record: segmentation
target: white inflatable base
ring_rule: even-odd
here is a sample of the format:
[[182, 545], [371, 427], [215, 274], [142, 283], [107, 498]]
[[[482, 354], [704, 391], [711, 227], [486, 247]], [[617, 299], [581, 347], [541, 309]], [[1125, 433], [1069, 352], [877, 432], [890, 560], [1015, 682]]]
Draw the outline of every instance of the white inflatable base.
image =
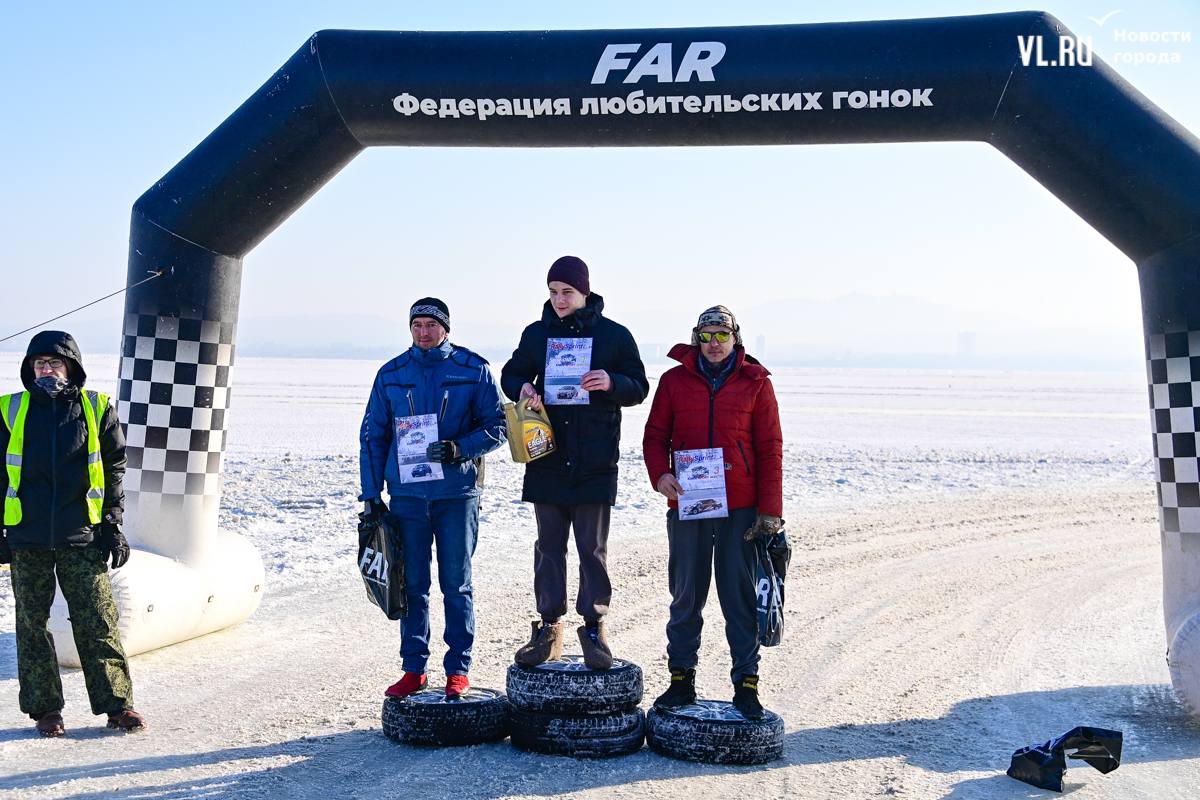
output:
[[1161, 537], [1163, 573], [1163, 604], [1166, 627], [1167, 659], [1172, 685], [1181, 705], [1195, 718], [1200, 719], [1200, 533], [1163, 532]]
[[[126, 655], [132, 656], [184, 641], [226, 628], [245, 620], [258, 606], [264, 590], [264, 569], [261, 557], [255, 548], [239, 534], [218, 532], [208, 548], [203, 563], [185, 563], [141, 550], [133, 550], [125, 566], [109, 573], [118, 610], [118, 630]], [[59, 663], [65, 666], [79, 667], [80, 663], [64, 599], [59, 591], [52, 606], [48, 629], [53, 635]]]
[[1178, 699], [1190, 715], [1200, 719], [1200, 611], [1180, 626], [1169, 644], [1167, 661], [1173, 687]]

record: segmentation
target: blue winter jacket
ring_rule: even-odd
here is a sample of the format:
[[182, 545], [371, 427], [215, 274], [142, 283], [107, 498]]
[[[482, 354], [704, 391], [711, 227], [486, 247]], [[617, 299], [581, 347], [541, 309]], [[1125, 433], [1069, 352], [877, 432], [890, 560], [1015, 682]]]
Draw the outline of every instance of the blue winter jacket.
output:
[[[500, 393], [485, 359], [469, 350], [452, 344], [447, 340], [439, 347], [424, 351], [414, 346], [383, 366], [377, 374], [365, 412], [360, 435], [360, 461], [361, 501], [380, 498], [385, 480], [389, 495], [438, 499], [478, 495], [477, 477], [482, 456], [506, 442], [505, 421]], [[463, 457], [457, 464], [443, 464], [443, 480], [401, 483], [397, 466], [397, 453], [394, 444], [395, 418], [430, 413], [438, 414], [438, 437], [456, 441]]]

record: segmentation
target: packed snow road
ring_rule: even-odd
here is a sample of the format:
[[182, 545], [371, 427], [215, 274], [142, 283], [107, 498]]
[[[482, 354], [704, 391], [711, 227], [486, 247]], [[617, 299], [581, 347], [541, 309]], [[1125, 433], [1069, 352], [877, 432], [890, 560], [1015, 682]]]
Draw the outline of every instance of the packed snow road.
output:
[[[1107, 777], [1073, 761], [1066, 782], [1079, 798], [1190, 798], [1200, 781], [1200, 728], [1185, 718], [1171, 695], [1163, 655], [1158, 535], [1153, 489], [1141, 482], [1082, 490], [1042, 489], [918, 498], [862, 511], [812, 511], [790, 529], [794, 548], [784, 644], [763, 652], [763, 701], [787, 720], [785, 758], [764, 767], [712, 767], [664, 759], [647, 750], [611, 761], [582, 761], [518, 752], [507, 743], [443, 750], [396, 746], [379, 731], [382, 689], [396, 678], [397, 627], [367, 602], [347, 545], [352, 499], [281, 510], [275, 535], [338, 520], [308, 548], [326, 557], [297, 575], [280, 574], [255, 617], [233, 629], [139, 657], [132, 663], [139, 706], [152, 726], [144, 735], [114, 735], [89, 715], [79, 672], [66, 673], [68, 737], [41, 741], [17, 710], [11, 622], [0, 638], [0, 797], [308, 797], [414, 796], [431, 798], [572, 797], [910, 797], [1013, 798], [1030, 789], [1003, 775], [1011, 751], [1086, 724], [1123, 730], [1126, 748], [1121, 768]], [[478, 627], [473, 682], [502, 689], [510, 656], [528, 634], [532, 529], [525, 507], [494, 497], [475, 561]], [[646, 705], [665, 687], [666, 552], [657, 514], [628, 507], [614, 514], [612, 643], [616, 654], [640, 663], [647, 673]], [[728, 699], [728, 660], [715, 596], [709, 607], [699, 678], [701, 694]], [[319, 475], [320, 459], [293, 469]], [[430, 682], [442, 682], [435, 649]]]

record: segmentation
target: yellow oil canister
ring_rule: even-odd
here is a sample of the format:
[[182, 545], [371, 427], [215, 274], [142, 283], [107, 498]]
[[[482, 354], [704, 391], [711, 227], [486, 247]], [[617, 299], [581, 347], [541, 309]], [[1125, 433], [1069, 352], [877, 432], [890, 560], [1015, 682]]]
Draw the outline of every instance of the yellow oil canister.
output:
[[521, 399], [517, 404], [509, 403], [504, 404], [508, 440], [512, 457], [517, 463], [527, 463], [549, 454], [555, 450], [554, 434], [548, 417], [544, 409], [537, 412], [528, 409], [527, 399]]

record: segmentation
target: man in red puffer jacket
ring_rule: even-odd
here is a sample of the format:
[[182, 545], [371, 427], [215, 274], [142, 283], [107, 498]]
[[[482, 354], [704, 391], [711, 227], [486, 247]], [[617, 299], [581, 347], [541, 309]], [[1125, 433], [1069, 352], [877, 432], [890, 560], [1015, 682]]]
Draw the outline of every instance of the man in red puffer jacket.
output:
[[[703, 621], [701, 617], [715, 563], [717, 588], [731, 654], [734, 703], [746, 718], [759, 719], [764, 715], [757, 691], [759, 663], [755, 584], [755, 536], [775, 534], [782, 526], [782, 436], [777, 403], [768, 371], [744, 351], [740, 329], [733, 314], [723, 305], [704, 310], [692, 332], [692, 345], [677, 344], [668, 355], [682, 364], [667, 371], [659, 381], [644, 433], [643, 454], [652, 485], [668, 498], [669, 577], [672, 601], [667, 632], [671, 687], [654, 702], [659, 707], [681, 706], [695, 701], [695, 675]], [[725, 515], [680, 520], [679, 501], [683, 489], [677, 477], [679, 451], [720, 448], [725, 476]], [[720, 508], [712, 500], [686, 505], [685, 513]]]

